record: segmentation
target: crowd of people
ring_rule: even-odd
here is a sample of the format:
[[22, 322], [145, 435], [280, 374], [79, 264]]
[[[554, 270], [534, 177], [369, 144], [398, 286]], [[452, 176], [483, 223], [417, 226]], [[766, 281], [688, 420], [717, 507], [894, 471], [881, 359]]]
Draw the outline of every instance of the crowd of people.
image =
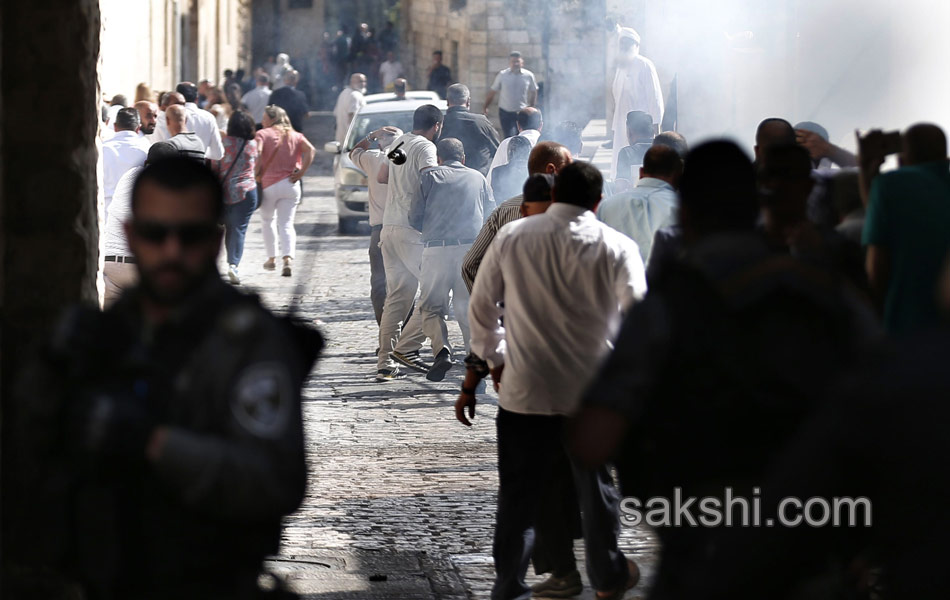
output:
[[[471, 426], [480, 387], [489, 376], [498, 394], [499, 495], [493, 549], [496, 576], [493, 599], [578, 595], [583, 587], [573, 551], [574, 538], [584, 538], [589, 579], [597, 598], [620, 598], [639, 581], [639, 568], [619, 547], [621, 496], [673, 498], [674, 493], [720, 499], [725, 490], [763, 490], [767, 514], [783, 496], [870, 496], [883, 526], [859, 532], [838, 530], [737, 531], [724, 527], [658, 527], [663, 555], [651, 595], [658, 598], [752, 597], [819, 582], [840, 598], [880, 584], [897, 598], [938, 589], [947, 576], [926, 573], [906, 556], [940, 543], [949, 523], [940, 506], [945, 486], [919, 462], [927, 455], [938, 471], [949, 457], [933, 422], [947, 423], [939, 392], [949, 384], [939, 361], [949, 344], [941, 329], [950, 306], [950, 169], [945, 132], [933, 124], [916, 124], [900, 135], [873, 131], [860, 139], [857, 155], [832, 144], [821, 125], [769, 117], [754, 131], [754, 157], [731, 141], [713, 140], [690, 149], [684, 136], [664, 128], [662, 97], [653, 64], [640, 56], [637, 32], [616, 28], [610, 178], [584, 159], [580, 131], [569, 121], [547, 130], [537, 106], [537, 84], [516, 51], [494, 81], [484, 110], [497, 98], [501, 136], [484, 114], [472, 113], [469, 87], [452, 81], [436, 55], [429, 80], [447, 100], [447, 113], [428, 103], [415, 111], [410, 132], [383, 126], [356, 143], [349, 156], [369, 181], [371, 300], [379, 330], [375, 379], [381, 383], [407, 378], [406, 369], [440, 382], [464, 355], [465, 377], [454, 409], [458, 421]], [[143, 171], [171, 156], [210, 162], [225, 191], [223, 215], [230, 280], [236, 284], [247, 223], [259, 203], [268, 258], [263, 267], [292, 275], [295, 211], [314, 148], [300, 132], [306, 100], [296, 92], [297, 74], [282, 54], [239, 98], [240, 83], [223, 83], [224, 93], [185, 82], [155, 100], [146, 94], [126, 109], [118, 98], [105, 116], [114, 133], [104, 144], [107, 302], [134, 282], [133, 256], [124, 240], [150, 236], [126, 224]], [[360, 65], [337, 100], [337, 139], [348, 127], [368, 86], [383, 71], [398, 83], [399, 68], [381, 68], [373, 34], [360, 28], [359, 43], [340, 32], [330, 45], [344, 66]], [[922, 497], [904, 497], [888, 487], [888, 476], [920, 486]], [[453, 348], [446, 321], [454, 312], [465, 351]], [[530, 587], [524, 581], [530, 559], [547, 580]], [[905, 388], [915, 389], [912, 409], [900, 410]], [[880, 172], [890, 155], [899, 155], [899, 169]], [[884, 436], [897, 448], [890, 456], [879, 448]], [[900, 528], [901, 518], [912, 509], [921, 514]], [[618, 489], [608, 466], [617, 466]]]
[[218, 175], [225, 190], [225, 245], [229, 279], [234, 285], [241, 282], [239, 271], [247, 228], [255, 211], [259, 211], [267, 257], [263, 269], [273, 271], [280, 265], [281, 276], [292, 276], [296, 242], [294, 223], [296, 208], [302, 197], [301, 179], [315, 157], [315, 149], [302, 132], [304, 120], [310, 115], [305, 96], [295, 88], [299, 75], [286, 61], [286, 55], [278, 55], [280, 68], [273, 72], [274, 80], [261, 68], [253, 88], [240, 94], [241, 72], [225, 71], [224, 89], [230, 90], [225, 98], [208, 81], [179, 83], [174, 91], [153, 94], [144, 83], [138, 86], [134, 106], [124, 108], [125, 98], [116, 97], [104, 115], [102, 133], [104, 193], [105, 305], [111, 305], [122, 293], [136, 283], [134, 260], [125, 242], [124, 221], [128, 215], [133, 182], [153, 151], [164, 157], [170, 148], [180, 156], [208, 163]]
[[[413, 131], [376, 130], [351, 155], [370, 177], [375, 226], [371, 240], [372, 298], [380, 328], [376, 381], [387, 382], [417, 371], [438, 382], [461, 356], [447, 341], [445, 319], [454, 311], [465, 347], [465, 377], [455, 409], [458, 420], [470, 426], [480, 385], [490, 376], [499, 395], [497, 420], [500, 486], [494, 544], [495, 598], [577, 595], [583, 590], [573, 553], [573, 539], [584, 537], [589, 580], [599, 598], [619, 598], [639, 580], [639, 568], [618, 549], [620, 498], [607, 466], [615, 463], [624, 495], [672, 498], [676, 488], [700, 497], [773, 485], [765, 510], [775, 511], [776, 491], [844, 491], [881, 502], [887, 520], [914, 506], [859, 466], [871, 457], [886, 416], [869, 417], [869, 431], [842, 433], [858, 454], [837, 447], [830, 432], [870, 387], [844, 387], [849, 376], [881, 382], [879, 348], [901, 343], [915, 357], [921, 348], [946, 347], [938, 332], [950, 307], [950, 171], [945, 134], [935, 125], [919, 124], [898, 135], [874, 132], [860, 139], [857, 155], [830, 143], [826, 129], [815, 123], [766, 118], [754, 133], [754, 157], [730, 141], [710, 141], [690, 150], [684, 136], [662, 128], [662, 99], [648, 93], [653, 108], [630, 103], [623, 86], [656, 76], [649, 63], [636, 59], [637, 36], [619, 32], [629, 63], [618, 71], [612, 179], [582, 159], [580, 138], [564, 123], [549, 137], [523, 78], [504, 74], [524, 101], [503, 137], [470, 109], [469, 89], [460, 83], [447, 87], [448, 114], [428, 105], [416, 111]], [[660, 527], [663, 557], [652, 594], [658, 597], [722, 597], [771, 589], [820, 580], [842, 594], [881, 585], [895, 590], [927, 589], [897, 552], [936, 535], [921, 528], [903, 539], [894, 528], [852, 534], [814, 530], [763, 542], [761, 531]], [[932, 362], [893, 376], [937, 398], [947, 379]], [[782, 551], [791, 547], [801, 568], [770, 585], [755, 569], [781, 570]], [[833, 458], [837, 482], [788, 462], [803, 456], [818, 466], [821, 451]], [[923, 424], [912, 420], [894, 424], [898, 443], [910, 443]], [[947, 522], [934, 501], [921, 508], [942, 533]], [[529, 588], [524, 580], [529, 558], [548, 579]], [[877, 403], [900, 402], [896, 382], [889, 382]], [[717, 575], [710, 563], [729, 572], [728, 585], [705, 585]], [[747, 537], [769, 548], [762, 556], [742, 549]], [[947, 460], [939, 439], [917, 442]], [[899, 169], [879, 173], [889, 155], [899, 155]], [[808, 539], [835, 543], [803, 552]], [[431, 360], [419, 351], [431, 340]], [[684, 569], [704, 576], [683, 579]]]

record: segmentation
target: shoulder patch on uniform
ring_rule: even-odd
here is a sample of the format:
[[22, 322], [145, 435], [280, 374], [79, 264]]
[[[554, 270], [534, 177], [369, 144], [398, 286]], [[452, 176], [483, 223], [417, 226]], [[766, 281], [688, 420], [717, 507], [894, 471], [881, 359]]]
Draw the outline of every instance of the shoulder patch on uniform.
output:
[[290, 374], [284, 365], [276, 362], [254, 364], [242, 372], [234, 389], [230, 404], [233, 415], [240, 426], [257, 437], [272, 438], [282, 436], [290, 419], [294, 397]]

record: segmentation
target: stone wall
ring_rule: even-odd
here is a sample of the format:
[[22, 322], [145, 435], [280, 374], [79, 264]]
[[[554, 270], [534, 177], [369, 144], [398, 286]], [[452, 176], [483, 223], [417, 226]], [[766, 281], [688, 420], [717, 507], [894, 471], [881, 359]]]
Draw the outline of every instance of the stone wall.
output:
[[452, 0], [411, 0], [406, 3], [403, 14], [403, 28], [409, 55], [404, 57], [416, 87], [426, 86], [426, 74], [433, 50], [443, 50], [445, 64], [452, 67], [454, 80], [467, 84], [472, 92], [474, 110], [481, 110], [489, 88], [497, 72], [507, 67], [509, 53], [515, 49], [524, 55], [526, 68], [534, 72], [539, 82], [544, 84], [548, 93], [545, 104], [546, 122], [550, 123], [569, 118], [584, 122], [594, 115], [592, 107], [603, 106], [604, 67], [603, 2], [560, 0], [542, 3], [532, 3], [521, 0], [468, 0], [460, 10], [451, 10]]
[[132, 101], [137, 83], [146, 82], [155, 91], [173, 89], [178, 81], [208, 79], [218, 83], [223, 77], [223, 70], [250, 67], [250, 0], [99, 0], [102, 17], [100, 78], [103, 93], [108, 97], [122, 93]]

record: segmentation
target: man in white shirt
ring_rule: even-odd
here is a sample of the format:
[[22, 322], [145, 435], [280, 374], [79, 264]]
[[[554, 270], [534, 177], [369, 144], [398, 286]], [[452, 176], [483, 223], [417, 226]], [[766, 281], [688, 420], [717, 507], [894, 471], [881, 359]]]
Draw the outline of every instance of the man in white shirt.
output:
[[386, 53], [386, 60], [379, 66], [379, 74], [383, 90], [390, 91], [393, 84], [403, 73], [404, 68], [401, 62], [395, 58], [394, 52], [390, 51]]
[[389, 184], [389, 197], [386, 204], [381, 235], [381, 246], [386, 274], [387, 295], [380, 325], [377, 381], [386, 381], [403, 377], [394, 361], [422, 373], [427, 373], [430, 367], [418, 355], [425, 338], [421, 326], [420, 311], [415, 311], [399, 333], [399, 323], [405, 321], [419, 288], [423, 248], [421, 233], [410, 226], [409, 215], [412, 201], [420, 191], [422, 170], [438, 166], [436, 145], [432, 142], [440, 136], [443, 117], [441, 110], [433, 105], [423, 105], [416, 109], [413, 120], [413, 131], [396, 138], [389, 147], [391, 152], [397, 148], [406, 155], [402, 165], [392, 161], [382, 167], [378, 179]]
[[138, 135], [138, 130], [140, 126], [139, 113], [135, 108], [123, 108], [117, 112], [114, 123], [116, 133], [111, 139], [103, 144], [102, 150], [104, 206], [106, 219], [115, 188], [119, 180], [129, 169], [143, 165], [146, 159], [149, 143]]
[[[369, 208], [369, 222], [371, 230], [369, 253], [371, 276], [371, 299], [378, 326], [381, 322], [386, 296], [386, 277], [380, 241], [384, 212], [388, 197], [388, 183], [380, 183], [378, 175], [383, 166], [387, 164], [386, 151], [395, 138], [404, 135], [400, 129], [387, 126], [370, 133], [354, 147], [350, 154], [350, 158], [366, 175], [368, 180]], [[375, 141], [379, 145], [377, 149], [370, 148]]]
[[354, 73], [350, 78], [350, 84], [339, 94], [334, 110], [334, 114], [336, 118], [336, 141], [342, 144], [344, 140], [349, 127], [355, 115], [365, 104], [364, 97], [367, 79], [363, 73]]
[[[573, 163], [558, 173], [553, 192], [554, 202], [544, 214], [514, 221], [501, 229], [480, 268], [470, 300], [471, 350], [488, 361], [499, 395], [497, 425], [500, 485], [493, 551], [496, 575], [492, 598], [523, 598], [533, 592], [523, 581], [534, 538], [532, 534], [539, 505], [544, 501], [556, 460], [570, 460], [563, 437], [566, 420], [579, 410], [582, 393], [595, 374], [618, 331], [623, 312], [647, 292], [643, 264], [634, 242], [598, 221], [593, 213], [601, 197], [603, 180], [598, 169], [587, 163]], [[618, 598], [636, 582], [640, 573], [634, 563], [625, 559], [618, 547], [620, 497], [606, 468], [588, 470], [571, 460], [576, 491], [584, 522], [584, 534], [589, 580], [599, 594]], [[474, 390], [464, 390], [456, 406], [458, 418], [467, 423], [461, 410], [475, 407]], [[556, 536], [568, 552], [573, 545], [569, 534]], [[576, 571], [567, 575], [580, 586]]]
[[[517, 135], [526, 138], [530, 142], [532, 147], [536, 145], [541, 135], [541, 131], [543, 127], [543, 118], [540, 110], [533, 107], [527, 107], [517, 112], [516, 118]], [[501, 141], [495, 153], [488, 171], [487, 179], [490, 186], [492, 181], [492, 173], [495, 168], [508, 164], [508, 149], [510, 142], [511, 136]]]
[[198, 94], [197, 88], [193, 83], [183, 82], [176, 87], [176, 91], [185, 98], [185, 108], [188, 113], [188, 121], [193, 131], [205, 146], [207, 159], [214, 160], [220, 160], [223, 156], [224, 152], [216, 117], [211, 113], [201, 109], [195, 104]]
[[523, 68], [524, 61], [520, 52], [512, 51], [509, 57], [509, 68], [503, 70], [498, 73], [487, 95], [483, 111], [488, 115], [488, 110], [497, 93], [498, 97], [499, 115], [502, 134], [507, 137], [511, 137], [517, 133], [516, 124], [516, 116], [519, 110], [536, 105], [538, 88], [534, 74], [530, 71]]
[[653, 62], [639, 54], [640, 36], [634, 29], [624, 28], [620, 32], [619, 52], [617, 58], [617, 67], [613, 87], [613, 94], [615, 101], [615, 107], [613, 128], [614, 134], [611, 171], [616, 177], [619, 152], [627, 145], [626, 132], [626, 115], [633, 111], [642, 111], [650, 115], [654, 124], [661, 125], [664, 111], [664, 102], [657, 72]]
[[[119, 298], [123, 291], [134, 286], [138, 280], [138, 273], [133, 256], [129, 248], [125, 232], [125, 224], [131, 217], [131, 197], [136, 178], [145, 165], [132, 168], [121, 177], [115, 188], [111, 205], [103, 230], [103, 241], [104, 263], [103, 272], [105, 287], [104, 308], [107, 308]], [[168, 142], [160, 142], [150, 146], [145, 164], [179, 156], [178, 149]]]
[[265, 108], [268, 106], [270, 98], [272, 92], [269, 87], [269, 78], [267, 74], [262, 73], [257, 76], [255, 89], [248, 92], [242, 97], [241, 101], [246, 107], [257, 125], [261, 124]]
[[636, 242], [644, 264], [648, 264], [654, 236], [659, 229], [675, 225], [677, 221], [678, 196], [676, 191], [683, 169], [683, 162], [676, 150], [664, 145], [650, 147], [644, 156], [638, 183], [634, 189], [613, 196], [603, 201], [597, 209], [597, 216], [604, 223], [626, 235]]

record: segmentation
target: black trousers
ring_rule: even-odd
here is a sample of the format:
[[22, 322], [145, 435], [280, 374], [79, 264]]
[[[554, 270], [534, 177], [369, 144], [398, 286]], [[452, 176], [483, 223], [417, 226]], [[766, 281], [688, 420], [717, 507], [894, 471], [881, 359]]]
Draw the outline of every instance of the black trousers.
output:
[[503, 138], [511, 137], [518, 134], [517, 123], [517, 112], [509, 112], [499, 108], [499, 116]]
[[[558, 465], [570, 464], [577, 499], [582, 513], [588, 577], [596, 590], [610, 590], [620, 586], [628, 577], [627, 562], [617, 545], [620, 530], [619, 511], [620, 496], [605, 467], [590, 471], [575, 463], [566, 452], [564, 440], [564, 417], [518, 414], [499, 408], [496, 422], [498, 443], [499, 491], [493, 550], [496, 577], [492, 592], [492, 600], [530, 599], [531, 591], [524, 580], [535, 543], [543, 543], [545, 557], [557, 575], [573, 570], [573, 520], [563, 514], [566, 505], [557, 497], [559, 482]], [[562, 507], [552, 510], [543, 509], [551, 497]]]

